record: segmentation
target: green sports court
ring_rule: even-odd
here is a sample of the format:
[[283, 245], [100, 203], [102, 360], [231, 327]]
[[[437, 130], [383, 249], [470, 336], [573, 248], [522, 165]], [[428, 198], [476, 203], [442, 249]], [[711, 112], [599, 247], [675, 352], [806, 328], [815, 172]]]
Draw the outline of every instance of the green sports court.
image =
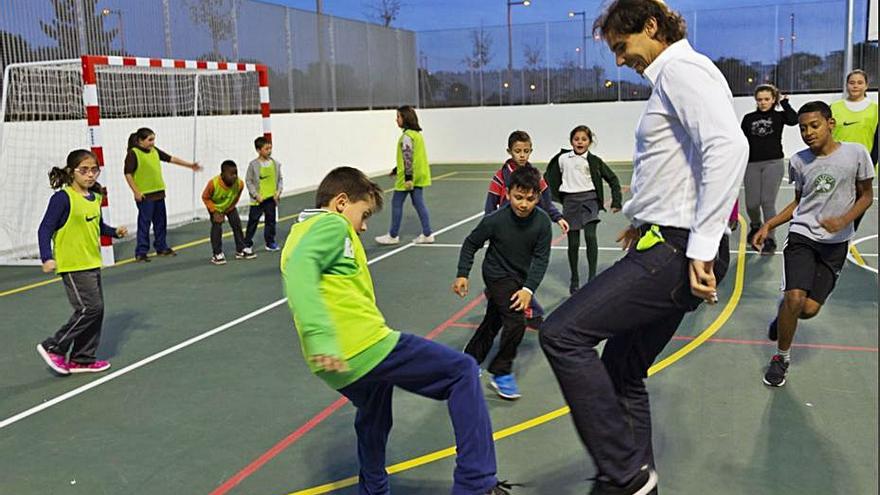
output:
[[[132, 264], [133, 242], [116, 243], [117, 266], [103, 270], [106, 312], [99, 358], [112, 360], [113, 369], [101, 375], [52, 376], [33, 347], [68, 317], [70, 309], [59, 281], [34, 267], [0, 267], [0, 311], [5, 331], [0, 373], [0, 494], [239, 494], [258, 495], [356, 493], [354, 408], [307, 370], [282, 293], [278, 253], [264, 252], [259, 240], [256, 260], [232, 260], [225, 266], [211, 266], [207, 221], [169, 230], [169, 240], [179, 256]], [[731, 267], [719, 290], [720, 303], [689, 313], [649, 377], [654, 429], [654, 444], [663, 493], [679, 495], [804, 494], [871, 494], [878, 490], [878, 357], [877, 200], [856, 235], [855, 248], [833, 295], [818, 317], [800, 323], [787, 386], [773, 389], [761, 384], [763, 370], [775, 347], [765, 337], [778, 298], [783, 257], [757, 255], [742, 239], [744, 220], [731, 237]], [[372, 237], [386, 232], [391, 206], [369, 220], [369, 231], [362, 236], [369, 258], [379, 306], [391, 327], [462, 349], [484, 314], [478, 269], [473, 270], [471, 295], [461, 300], [450, 291], [461, 241], [479, 221], [493, 165], [448, 164], [432, 166], [435, 183], [426, 193], [437, 241], [432, 246], [407, 243], [420, 232], [414, 212], [406, 208], [400, 246], [376, 246]], [[527, 332], [515, 364], [523, 397], [515, 402], [502, 401], [486, 386], [485, 394], [496, 435], [499, 477], [520, 484], [513, 494], [579, 494], [587, 492], [593, 468], [576, 434], [555, 379], [539, 347], [535, 332]], [[426, 495], [449, 492], [454, 461], [453, 436], [444, 404], [397, 391], [388, 459], [394, 493]], [[563, 237], [555, 226], [551, 265], [537, 294], [549, 312], [568, 296], [568, 270]], [[623, 215], [603, 212], [599, 229], [601, 271], [622, 255], [612, 240], [625, 223]], [[281, 199], [278, 241], [283, 240], [301, 209], [314, 206], [312, 190]], [[613, 163], [622, 184], [629, 184], [630, 164]], [[785, 184], [776, 202], [781, 209], [793, 193]], [[390, 189], [391, 177], [374, 179]]]

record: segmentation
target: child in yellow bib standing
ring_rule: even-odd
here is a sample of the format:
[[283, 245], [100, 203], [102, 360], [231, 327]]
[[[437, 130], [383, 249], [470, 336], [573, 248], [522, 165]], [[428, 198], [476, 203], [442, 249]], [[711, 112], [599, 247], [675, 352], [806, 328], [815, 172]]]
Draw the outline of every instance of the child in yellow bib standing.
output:
[[86, 149], [73, 150], [68, 156], [65, 168], [54, 167], [49, 174], [50, 186], [58, 191], [51, 197], [38, 231], [38, 236], [43, 272], [54, 272], [61, 276], [74, 312], [66, 323], [52, 336], [37, 345], [37, 352], [51, 369], [60, 375], [104, 371], [110, 368], [110, 362], [96, 358], [103, 322], [103, 295], [100, 271], [102, 264], [100, 249], [100, 235], [121, 238], [128, 233], [125, 227], [113, 228], [106, 225], [101, 218], [101, 187], [97, 182], [100, 171], [95, 155]]
[[283, 186], [283, 182], [280, 163], [271, 157], [272, 153], [272, 143], [266, 138], [261, 136], [255, 139], [254, 144], [259, 157], [250, 162], [246, 175], [245, 181], [251, 200], [248, 221], [244, 241], [246, 254], [252, 254], [253, 240], [260, 218], [265, 215], [264, 238], [266, 251], [276, 251], [280, 249], [276, 241], [276, 214]]

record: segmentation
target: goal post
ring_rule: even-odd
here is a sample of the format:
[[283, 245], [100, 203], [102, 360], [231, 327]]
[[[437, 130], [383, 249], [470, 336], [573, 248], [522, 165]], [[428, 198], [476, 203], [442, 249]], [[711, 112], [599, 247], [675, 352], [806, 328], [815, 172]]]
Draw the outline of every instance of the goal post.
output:
[[[169, 225], [185, 223], [199, 217], [201, 185], [218, 172], [220, 163], [228, 158], [238, 163], [242, 173], [254, 155], [253, 140], [259, 134], [271, 140], [268, 68], [263, 64], [86, 55], [78, 59], [12, 64], [5, 69], [0, 107], [0, 174], [12, 178], [6, 194], [0, 196], [0, 257], [0, 263], [39, 263], [36, 231], [51, 192], [46, 175], [53, 165], [61, 167], [69, 150], [86, 147], [95, 153], [102, 171], [98, 181], [109, 190], [102, 203], [102, 215], [108, 224], [126, 225], [133, 234], [137, 225], [137, 208], [125, 180], [123, 169], [128, 135], [143, 126], [152, 129], [157, 135], [156, 146], [169, 154], [202, 164], [202, 172], [162, 165], [166, 184], [166, 206]], [[106, 266], [114, 263], [111, 239], [101, 238], [102, 257]]]

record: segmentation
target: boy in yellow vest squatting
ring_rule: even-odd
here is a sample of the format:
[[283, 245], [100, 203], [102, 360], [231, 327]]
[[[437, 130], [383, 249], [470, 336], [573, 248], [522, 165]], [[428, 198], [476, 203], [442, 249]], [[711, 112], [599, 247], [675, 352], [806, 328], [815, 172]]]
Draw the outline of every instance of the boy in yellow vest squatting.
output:
[[125, 227], [114, 228], [106, 225], [101, 217], [102, 194], [97, 179], [101, 172], [94, 154], [88, 150], [78, 149], [69, 153], [64, 170], [54, 166], [49, 175], [50, 186], [58, 191], [52, 196], [38, 230], [38, 237], [43, 271], [47, 273], [54, 271], [61, 277], [74, 312], [66, 323], [52, 336], [37, 345], [37, 352], [51, 369], [60, 375], [100, 372], [110, 369], [110, 362], [96, 358], [102, 329], [104, 308], [101, 275], [102, 260], [99, 239], [101, 235], [120, 238], [128, 234]]
[[251, 253], [253, 248], [253, 238], [256, 232], [260, 218], [265, 214], [264, 237], [266, 251], [278, 251], [279, 249], [275, 238], [276, 234], [276, 214], [283, 185], [281, 170], [281, 164], [272, 158], [272, 143], [262, 136], [255, 139], [254, 144], [259, 156], [250, 162], [246, 174], [245, 181], [251, 200], [248, 221], [245, 236], [245, 253]]
[[382, 189], [354, 167], [340, 167], [331, 171], [319, 185], [316, 195], [316, 209], [303, 210], [288, 237], [280, 257], [283, 283], [305, 358], [312, 372], [351, 401], [357, 409], [355, 421], [359, 463], [359, 492], [379, 495], [391, 493], [385, 465], [386, 442], [392, 425], [392, 396], [395, 386], [425, 397], [446, 401], [456, 438], [457, 454], [452, 491], [454, 495], [507, 494], [509, 485], [498, 483], [491, 423], [480, 385], [477, 364], [472, 357], [437, 343], [389, 328], [376, 304], [374, 290], [365, 251], [358, 235], [367, 230], [367, 220], [383, 206]]
[[255, 259], [256, 255], [245, 250], [241, 221], [236, 206], [244, 188], [244, 184], [237, 174], [237, 166], [233, 160], [225, 160], [221, 165], [221, 174], [216, 176], [209, 180], [202, 194], [202, 199], [211, 217], [211, 231], [210, 236], [213, 254], [210, 262], [217, 265], [227, 264], [222, 248], [222, 226], [226, 218], [229, 222], [236, 247], [235, 259]]

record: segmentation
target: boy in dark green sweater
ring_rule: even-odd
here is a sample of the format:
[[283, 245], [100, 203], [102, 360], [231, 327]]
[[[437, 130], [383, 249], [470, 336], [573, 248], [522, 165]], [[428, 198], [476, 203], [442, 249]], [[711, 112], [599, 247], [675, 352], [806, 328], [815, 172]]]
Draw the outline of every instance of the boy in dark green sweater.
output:
[[358, 170], [350, 167], [340, 167], [331, 171], [319, 185], [316, 195], [316, 208], [303, 211], [290, 232], [281, 255], [281, 268], [285, 290], [305, 357], [312, 372], [348, 399], [358, 409], [355, 421], [360, 468], [358, 493], [380, 495], [390, 494], [388, 474], [385, 467], [386, 445], [392, 424], [392, 396], [397, 387], [425, 397], [446, 401], [456, 438], [457, 454], [452, 495], [505, 495], [509, 493], [496, 477], [496, 465], [491, 423], [479, 383], [477, 365], [471, 357], [437, 343], [389, 328], [377, 306], [365, 251], [358, 236], [367, 230], [367, 220], [383, 203], [382, 189]]
[[461, 250], [458, 266], [458, 273], [453, 285], [453, 291], [463, 298], [468, 292], [468, 276], [476, 253], [486, 241], [490, 242], [482, 267], [488, 305], [484, 319], [465, 349], [465, 353], [470, 354], [480, 363], [486, 358], [496, 336], [503, 327], [499, 351], [487, 369], [493, 375], [491, 384], [501, 398], [513, 400], [519, 398], [520, 394], [512, 369], [517, 349], [524, 335], [526, 323], [523, 310], [529, 307], [533, 294], [543, 278], [549, 263], [552, 232], [550, 217], [542, 209], [535, 209], [541, 198], [541, 174], [535, 167], [520, 167], [511, 173], [507, 193], [509, 203], [484, 218], [465, 240]]

